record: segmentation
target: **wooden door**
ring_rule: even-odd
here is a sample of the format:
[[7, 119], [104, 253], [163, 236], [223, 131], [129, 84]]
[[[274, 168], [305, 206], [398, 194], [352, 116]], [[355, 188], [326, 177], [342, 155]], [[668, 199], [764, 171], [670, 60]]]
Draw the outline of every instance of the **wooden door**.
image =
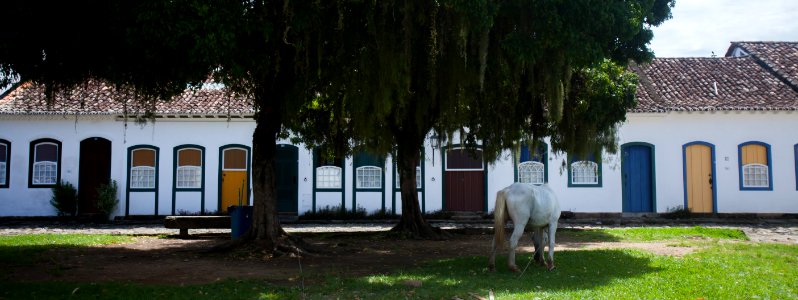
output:
[[98, 193], [97, 190], [100, 186], [109, 184], [110, 180], [111, 166], [111, 142], [107, 139], [96, 137], [91, 137], [80, 142], [80, 151], [78, 193], [79, 200], [78, 209], [79, 214], [94, 214], [99, 212], [97, 208]]
[[444, 209], [448, 211], [465, 211], [484, 212], [486, 203], [485, 196], [485, 177], [484, 164], [481, 150], [452, 149], [446, 151], [445, 194], [445, 205]]
[[629, 145], [622, 148], [622, 175], [623, 203], [623, 212], [641, 213], [654, 211], [653, 203], [654, 198], [653, 191], [654, 176], [653, 169], [653, 157], [651, 148], [644, 145]]
[[248, 153], [247, 149], [239, 148], [228, 148], [223, 151], [222, 157], [221, 200], [221, 211], [227, 211], [228, 206], [237, 205], [249, 205], [249, 195], [248, 174], [247, 170], [248, 164]]
[[296, 215], [298, 212], [298, 148], [291, 145], [281, 144], [277, 146], [275, 164], [275, 182], [277, 193], [277, 208], [279, 213]]
[[692, 213], [714, 213], [714, 206], [714, 186], [715, 180], [713, 172], [713, 151], [711, 146], [703, 144], [693, 144], [685, 147], [685, 174], [687, 206]]

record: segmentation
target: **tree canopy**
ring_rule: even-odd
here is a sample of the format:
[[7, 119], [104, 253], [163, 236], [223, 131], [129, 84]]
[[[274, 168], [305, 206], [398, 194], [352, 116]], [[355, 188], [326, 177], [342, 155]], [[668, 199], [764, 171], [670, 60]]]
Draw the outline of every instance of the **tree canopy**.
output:
[[651, 29], [669, 18], [673, 0], [599, 1], [519, 0], [359, 1], [261, 1], [145, 0], [107, 1], [92, 0], [79, 2], [13, 1], [6, 5], [7, 22], [15, 27], [0, 43], [0, 86], [13, 78], [47, 84], [49, 90], [74, 87], [89, 78], [97, 78], [134, 91], [144, 99], [167, 99], [212, 77], [232, 91], [254, 98], [257, 126], [253, 135], [254, 238], [265, 241], [266, 246], [277, 250], [282, 231], [277, 220], [273, 167], [276, 139], [287, 128], [294, 129], [295, 137], [310, 144], [334, 144], [339, 153], [349, 153], [351, 145], [363, 145], [380, 154], [395, 151], [402, 179], [403, 213], [412, 231], [423, 227], [416, 197], [414, 168], [424, 138], [432, 129], [451, 138], [454, 133], [468, 127], [468, 138], [480, 141], [488, 161], [522, 140], [537, 140], [550, 135], [555, 150], [574, 150], [597, 146], [612, 148], [613, 130], [633, 101], [634, 78], [623, 71], [628, 60], [645, 61], [653, 56], [647, 45], [653, 36]]

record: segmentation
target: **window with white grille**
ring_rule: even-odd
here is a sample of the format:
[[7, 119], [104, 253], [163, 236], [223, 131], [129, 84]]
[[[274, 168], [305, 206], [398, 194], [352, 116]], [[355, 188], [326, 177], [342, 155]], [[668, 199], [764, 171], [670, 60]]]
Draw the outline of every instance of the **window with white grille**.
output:
[[177, 168], [177, 188], [200, 188], [202, 176], [201, 171], [201, 167], [195, 166], [182, 166]]
[[4, 140], [0, 140], [0, 187], [8, 187], [8, 173], [7, 164], [9, 153], [8, 154], [9, 144]]
[[536, 161], [526, 161], [518, 165], [518, 176], [519, 182], [524, 183], [539, 184], [543, 184], [545, 179], [544, 164]]
[[747, 164], [742, 167], [743, 171], [743, 187], [769, 187], [769, 179], [768, 166], [761, 164]]
[[130, 187], [134, 189], [144, 189], [155, 188], [156, 177], [155, 168], [147, 166], [139, 166], [131, 168], [130, 181], [131, 182]]
[[337, 189], [341, 188], [342, 176], [342, 170], [340, 167], [332, 166], [321, 166], [316, 169], [316, 187], [320, 189]]
[[7, 170], [7, 166], [6, 162], [0, 162], [0, 185], [6, 185], [7, 180], [6, 176]]
[[574, 185], [581, 185], [598, 184], [598, 164], [594, 162], [590, 161], [576, 161], [571, 164], [571, 183]]
[[189, 148], [186, 149], [182, 149], [178, 151], [178, 163], [176, 171], [176, 188], [202, 188], [202, 153], [201, 149]]
[[148, 149], [136, 149], [131, 151], [130, 184], [131, 189], [151, 189], [155, 188], [156, 178], [156, 153], [155, 149]]
[[373, 189], [378, 189], [382, 187], [382, 169], [378, 167], [372, 166], [364, 166], [356, 169], [356, 188]]
[[33, 185], [52, 185], [57, 183], [58, 177], [58, 145], [54, 143], [45, 142], [34, 145], [34, 152], [31, 181]]

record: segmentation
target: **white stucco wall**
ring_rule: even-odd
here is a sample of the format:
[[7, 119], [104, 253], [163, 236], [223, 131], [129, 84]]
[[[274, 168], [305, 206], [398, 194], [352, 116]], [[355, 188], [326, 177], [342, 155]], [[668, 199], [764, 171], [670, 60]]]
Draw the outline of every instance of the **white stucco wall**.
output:
[[[656, 212], [665, 212], [670, 208], [685, 205], [682, 145], [696, 141], [711, 143], [715, 146], [717, 203], [718, 213], [798, 213], [798, 198], [794, 145], [798, 143], [798, 112], [674, 112], [665, 114], [629, 114], [619, 129], [619, 146], [629, 142], [645, 142], [655, 145], [656, 193]], [[29, 142], [42, 138], [56, 139], [62, 142], [61, 179], [78, 185], [80, 140], [99, 136], [112, 142], [111, 177], [120, 184], [120, 207], [116, 215], [125, 214], [125, 187], [127, 183], [127, 151], [130, 146], [151, 145], [159, 148], [159, 186], [158, 215], [169, 215], [174, 210], [199, 211], [200, 192], [177, 192], [174, 207], [172, 197], [174, 148], [183, 145], [199, 145], [205, 148], [204, 206], [207, 213], [217, 210], [219, 186], [219, 147], [237, 143], [251, 147], [251, 137], [255, 124], [250, 120], [227, 121], [222, 119], [160, 120], [143, 125], [122, 122], [104, 116], [0, 116], [0, 138], [11, 142], [10, 169], [10, 187], [0, 189], [0, 216], [27, 216], [56, 214], [49, 202], [50, 188], [28, 188]], [[548, 167], [549, 183], [560, 199], [562, 209], [579, 212], [622, 212], [621, 160], [618, 155], [603, 154], [601, 187], [568, 187], [568, 171], [562, 167], [568, 155], [549, 153]], [[742, 191], [739, 186], [738, 145], [751, 141], [767, 143], [771, 148], [772, 191]], [[424, 191], [418, 195], [427, 212], [442, 210], [443, 170], [444, 159], [440, 149], [434, 149], [427, 143], [424, 152]], [[298, 209], [300, 214], [313, 209], [313, 160], [311, 151], [298, 145]], [[495, 193], [514, 181], [514, 165], [512, 156], [508, 150], [487, 168], [487, 202], [489, 211], [493, 209]], [[384, 170], [385, 208], [401, 213], [401, 197], [394, 189], [394, 159], [388, 156]], [[152, 214], [154, 209], [154, 193], [131, 193], [130, 214]], [[381, 194], [358, 191], [357, 204], [371, 212], [382, 207]], [[354, 171], [351, 158], [345, 160], [345, 207], [352, 209]], [[340, 192], [326, 192], [319, 190], [315, 194], [316, 208], [341, 205]]]

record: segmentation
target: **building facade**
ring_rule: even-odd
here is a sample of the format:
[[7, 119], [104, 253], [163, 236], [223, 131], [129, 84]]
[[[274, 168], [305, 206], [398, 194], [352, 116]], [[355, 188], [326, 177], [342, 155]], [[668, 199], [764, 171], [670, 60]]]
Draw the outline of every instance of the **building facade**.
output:
[[[640, 76], [637, 108], [630, 111], [618, 130], [619, 154], [603, 153], [601, 157], [573, 157], [566, 153], [553, 153], [545, 142], [536, 149], [523, 148], [518, 152], [507, 151], [495, 162], [484, 162], [479, 151], [464, 151], [455, 140], [441, 147], [429, 139], [417, 168], [419, 201], [423, 211], [492, 211], [494, 193], [515, 181], [550, 185], [558, 195], [563, 210], [578, 212], [665, 212], [682, 206], [699, 213], [798, 213], [798, 43], [788, 42], [733, 42], [725, 58], [660, 58], [647, 65], [630, 67]], [[228, 205], [251, 203], [251, 137], [255, 126], [249, 100], [227, 96], [216, 85], [189, 92], [170, 103], [152, 103], [156, 121], [142, 123], [125, 117], [143, 110], [100, 84], [90, 84], [69, 95], [59, 95], [50, 105], [46, 104], [41, 87], [23, 83], [0, 96], [0, 216], [39, 216], [56, 214], [49, 202], [53, 185], [60, 180], [77, 185], [84, 213], [91, 213], [92, 189], [111, 180], [118, 182], [120, 205], [115, 216], [195, 214], [223, 212]], [[394, 159], [359, 153], [347, 158], [323, 159], [312, 149], [279, 140], [276, 165], [279, 212], [297, 215], [327, 207], [402, 213]]]

